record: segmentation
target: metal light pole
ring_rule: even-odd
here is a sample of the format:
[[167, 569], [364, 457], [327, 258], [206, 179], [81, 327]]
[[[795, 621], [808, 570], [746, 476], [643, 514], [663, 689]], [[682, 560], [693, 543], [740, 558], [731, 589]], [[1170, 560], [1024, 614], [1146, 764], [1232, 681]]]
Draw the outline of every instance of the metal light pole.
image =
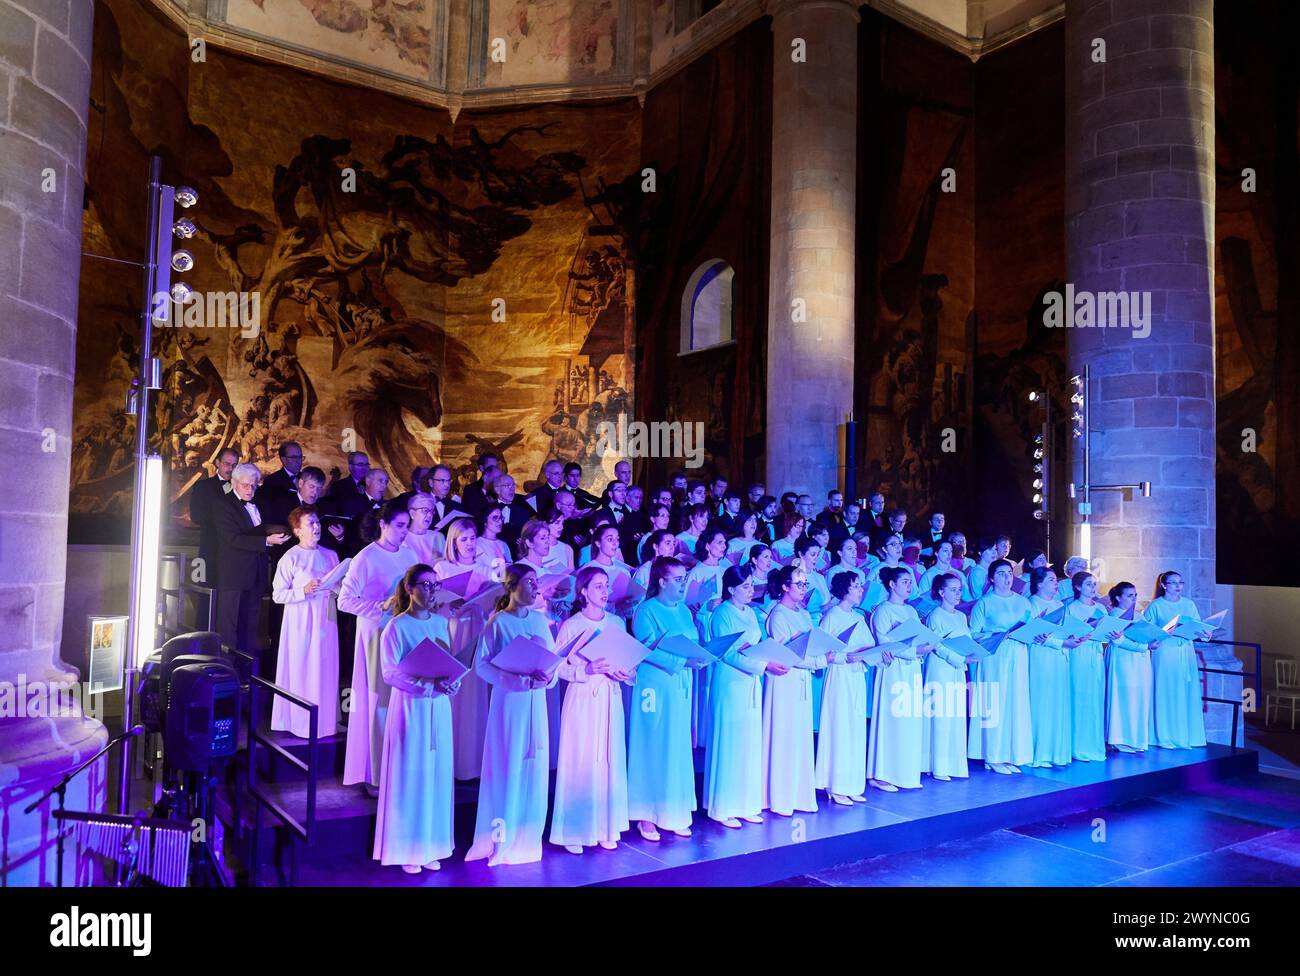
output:
[[[191, 236], [194, 228], [186, 221], [173, 223], [175, 205], [191, 206], [198, 197], [186, 187], [179, 191], [161, 182], [161, 157], [151, 157], [147, 206], [148, 210], [147, 259], [144, 266], [144, 292], [141, 326], [140, 370], [128, 399], [127, 412], [136, 415], [135, 473], [131, 544], [132, 565], [127, 647], [123, 668], [123, 732], [132, 729], [136, 687], [145, 660], [153, 653], [156, 632], [158, 571], [164, 489], [162, 459], [149, 448], [155, 394], [161, 389], [161, 361], [153, 355], [152, 334], [155, 322], [165, 327], [173, 321], [171, 269], [185, 271], [194, 263], [189, 251], [172, 252], [172, 235]], [[134, 742], [129, 736], [124, 748], [118, 794], [118, 813], [128, 812]]]

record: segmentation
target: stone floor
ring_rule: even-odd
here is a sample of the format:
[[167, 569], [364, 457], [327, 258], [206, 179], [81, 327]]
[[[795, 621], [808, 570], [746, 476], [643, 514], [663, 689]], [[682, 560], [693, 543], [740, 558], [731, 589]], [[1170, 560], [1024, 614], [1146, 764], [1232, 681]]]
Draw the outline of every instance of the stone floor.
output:
[[1300, 781], [1263, 773], [1204, 785], [1191, 790], [1086, 811], [1060, 819], [1044, 820], [900, 855], [883, 855], [775, 883], [779, 886], [1211, 886], [1300, 884]]

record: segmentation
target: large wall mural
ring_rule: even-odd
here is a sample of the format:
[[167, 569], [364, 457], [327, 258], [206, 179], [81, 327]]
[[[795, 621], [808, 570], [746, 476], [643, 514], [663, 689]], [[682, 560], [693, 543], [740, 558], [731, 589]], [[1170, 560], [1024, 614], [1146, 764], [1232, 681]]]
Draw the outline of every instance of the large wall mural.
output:
[[368, 0], [209, 0], [207, 14], [211, 20], [234, 30], [412, 78], [442, 82], [441, 70], [444, 60], [447, 0], [409, 0], [375, 3]]
[[635, 18], [632, 0], [476, 0], [472, 8], [473, 29], [471, 76], [481, 88], [575, 83], [596, 80], [616, 80], [631, 75], [632, 34]]
[[[1300, 586], [1300, 451], [1300, 281], [1300, 189], [1300, 18], [1293, 6], [1244, 0], [1222, 18], [1216, 6], [1216, 205], [1217, 577], [1220, 583]], [[1273, 57], [1260, 57], [1260, 38], [1272, 38]], [[1255, 174], [1255, 185], [1246, 192], [1247, 169]]]
[[[159, 408], [160, 444], [173, 470], [172, 498], [179, 501], [224, 445], [273, 470], [275, 445], [290, 437], [301, 441], [310, 462], [331, 470], [353, 442], [399, 485], [415, 466], [440, 459], [467, 475], [483, 446], [506, 447], [511, 469], [523, 482], [534, 478], [549, 454], [581, 462], [595, 482], [603, 460], [595, 455], [599, 423], [630, 411], [632, 302], [622, 202], [636, 170], [639, 127], [635, 101], [580, 108], [548, 106], [523, 112], [463, 113], [455, 127], [442, 112], [210, 50], [206, 64], [190, 64], [183, 37], [175, 34], [176, 58], [157, 59], [159, 25], [128, 0], [106, 0], [96, 14], [95, 112], [90, 135], [86, 250], [124, 259], [138, 258], [145, 162], [153, 151], [164, 156], [165, 179], [193, 184], [199, 192], [194, 271], [185, 277], [199, 292], [257, 295], [258, 328], [170, 328], [157, 331], [166, 380]], [[119, 412], [137, 356], [138, 274], [88, 259], [82, 281], [76, 397], [80, 454], [73, 473], [72, 511], [120, 522], [127, 513], [131, 479], [129, 430]]]

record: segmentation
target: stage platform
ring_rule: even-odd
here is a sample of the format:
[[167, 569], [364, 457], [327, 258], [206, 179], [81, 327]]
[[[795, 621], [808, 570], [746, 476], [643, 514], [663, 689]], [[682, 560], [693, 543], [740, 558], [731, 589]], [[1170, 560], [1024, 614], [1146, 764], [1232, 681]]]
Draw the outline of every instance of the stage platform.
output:
[[[923, 789], [888, 794], [868, 788], [866, 803], [846, 807], [828, 803], [819, 792], [820, 811], [784, 818], [765, 813], [765, 823], [728, 830], [697, 810], [690, 839], [665, 833], [659, 843], [645, 841], [633, 827], [614, 852], [592, 847], [579, 856], [548, 843], [542, 860], [534, 864], [488, 868], [485, 861], [463, 862], [474, 828], [476, 782], [458, 783], [456, 802], [456, 852], [440, 871], [408, 876], [397, 867], [382, 867], [371, 858], [376, 800], [364, 798], [359, 787], [340, 785], [343, 735], [321, 740], [316, 843], [298, 849], [297, 884], [324, 886], [571, 886], [606, 885], [694, 886], [763, 884], [878, 855], [920, 849], [1009, 827], [1257, 772], [1259, 755], [1253, 750], [1211, 745], [1202, 749], [1170, 751], [1153, 748], [1141, 756], [1112, 753], [1106, 763], [1074, 763], [1064, 769], [1025, 769], [1021, 775], [999, 775], [974, 762], [970, 778], [943, 783], [923, 777]], [[289, 868], [288, 838], [282, 829], [264, 828], [259, 884], [287, 884]], [[275, 779], [264, 786], [296, 817], [304, 812], [306, 788], [299, 773], [280, 761], [266, 771]], [[301, 740], [276, 736], [296, 753], [302, 753]], [[250, 823], [253, 809], [246, 802], [242, 818]], [[1017, 884], [1015, 877], [993, 883]]]

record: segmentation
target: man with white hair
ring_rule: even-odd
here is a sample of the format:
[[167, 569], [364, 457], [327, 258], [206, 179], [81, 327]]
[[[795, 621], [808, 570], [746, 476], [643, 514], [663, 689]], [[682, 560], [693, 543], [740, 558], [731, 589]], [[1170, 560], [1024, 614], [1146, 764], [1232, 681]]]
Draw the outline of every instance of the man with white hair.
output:
[[502, 512], [504, 522], [500, 537], [511, 547], [512, 551], [516, 550], [520, 532], [529, 519], [537, 516], [530, 504], [516, 493], [516, 484], [513, 476], [501, 474], [490, 484], [487, 497], [490, 504], [500, 508]]
[[257, 652], [257, 629], [262, 598], [268, 585], [268, 547], [280, 545], [290, 538], [284, 531], [267, 536], [264, 519], [253, 499], [261, 480], [261, 473], [254, 464], [243, 463], [235, 467], [231, 476], [232, 489], [214, 509], [217, 538], [217, 556], [218, 580], [216, 625], [224, 643], [235, 649]]

